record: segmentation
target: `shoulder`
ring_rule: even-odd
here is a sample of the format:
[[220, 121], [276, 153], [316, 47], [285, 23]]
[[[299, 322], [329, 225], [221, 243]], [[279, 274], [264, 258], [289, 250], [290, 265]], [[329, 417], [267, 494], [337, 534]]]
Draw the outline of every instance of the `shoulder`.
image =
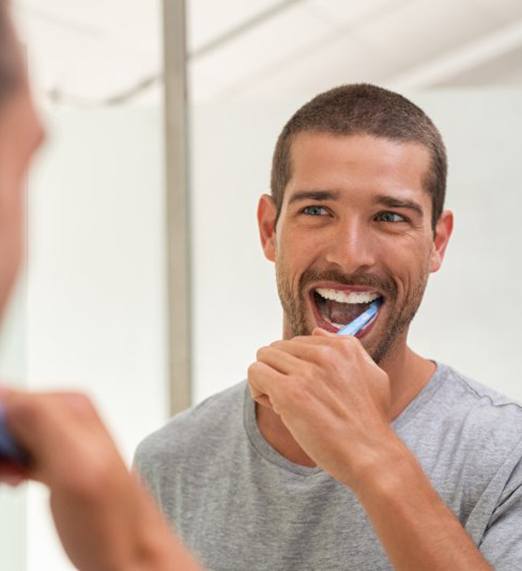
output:
[[512, 398], [488, 386], [468, 377], [446, 365], [440, 365], [444, 376], [443, 383], [444, 390], [440, 392], [440, 398], [447, 409], [448, 414], [443, 416], [447, 428], [459, 429], [461, 442], [475, 442], [485, 452], [490, 452], [495, 456], [504, 456], [519, 446], [522, 440], [522, 405]]
[[243, 412], [243, 401], [246, 388], [246, 380], [208, 398], [197, 405], [174, 416], [167, 424], [144, 439], [137, 448], [135, 456], [135, 465], [142, 474], [150, 466], [160, 467], [175, 458], [177, 464], [181, 464], [185, 460], [194, 460], [195, 452], [209, 451], [222, 440], [230, 437], [231, 433], [237, 433], [242, 424]]
[[458, 399], [454, 404], [465, 408], [469, 408], [477, 412], [479, 411], [485, 415], [483, 420], [489, 420], [493, 418], [511, 420], [515, 421], [519, 429], [522, 427], [519, 423], [522, 423], [522, 404], [510, 397], [494, 389], [459, 372], [453, 368], [447, 365], [440, 365], [445, 379], [446, 387], [451, 387], [452, 391]]

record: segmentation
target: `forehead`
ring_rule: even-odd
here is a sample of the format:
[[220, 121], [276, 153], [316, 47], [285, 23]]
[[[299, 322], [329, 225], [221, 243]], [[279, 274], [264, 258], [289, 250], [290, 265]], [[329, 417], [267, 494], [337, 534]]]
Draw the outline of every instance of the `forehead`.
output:
[[366, 193], [371, 192], [407, 191], [411, 193], [424, 193], [424, 181], [430, 165], [430, 152], [424, 145], [413, 142], [400, 142], [365, 134], [348, 136], [325, 133], [304, 132], [297, 135], [292, 144], [291, 151], [291, 169], [292, 175], [286, 190], [312, 188], [329, 190], [358, 189]]

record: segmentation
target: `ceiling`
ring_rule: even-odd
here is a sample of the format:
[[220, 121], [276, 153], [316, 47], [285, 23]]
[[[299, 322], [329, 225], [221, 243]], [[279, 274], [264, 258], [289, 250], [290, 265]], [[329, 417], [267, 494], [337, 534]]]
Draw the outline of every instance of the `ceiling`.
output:
[[[400, 89], [435, 87], [522, 86], [522, 0], [328, 0], [187, 0], [187, 11], [190, 93], [195, 102], [251, 98], [277, 98], [296, 95], [306, 97], [337, 84], [356, 81], [368, 81]], [[21, 35], [27, 46], [32, 73], [40, 95], [52, 102], [73, 105], [97, 105], [111, 103], [158, 101], [161, 96], [162, 48], [161, 0], [18, 0], [13, 3]]]

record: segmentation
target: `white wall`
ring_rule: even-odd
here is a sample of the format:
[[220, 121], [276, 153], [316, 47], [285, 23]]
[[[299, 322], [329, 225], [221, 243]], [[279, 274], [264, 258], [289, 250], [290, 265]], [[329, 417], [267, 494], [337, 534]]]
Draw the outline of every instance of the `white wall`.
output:
[[[481, 381], [522, 400], [518, 355], [522, 306], [516, 294], [522, 287], [522, 271], [518, 264], [522, 232], [519, 215], [522, 206], [520, 149], [519, 134], [522, 129], [522, 99], [520, 92], [468, 91], [458, 92], [438, 91], [411, 95], [432, 117], [442, 132], [451, 159], [447, 205], [455, 210], [456, 219], [455, 232], [443, 269], [432, 278], [425, 299], [412, 329], [411, 341], [414, 348], [427, 356], [444, 361]], [[271, 155], [276, 138], [284, 123], [304, 101], [291, 100], [272, 103], [251, 100], [240, 104], [199, 106], [194, 109], [192, 123], [193, 231], [195, 400], [199, 401], [209, 395], [243, 379], [258, 347], [281, 337], [281, 313], [276, 291], [273, 267], [263, 257], [259, 243], [255, 218], [257, 199], [262, 192], [268, 192]]]
[[[86, 391], [95, 399], [129, 462], [140, 439], [163, 423], [167, 414], [166, 314], [162, 125], [159, 111], [152, 109], [112, 109], [108, 110], [49, 112], [50, 142], [30, 180], [29, 268], [27, 324], [27, 373], [30, 389], [67, 387]], [[60, 571], [73, 568], [65, 560], [50, 521], [46, 492], [38, 486], [31, 486], [28, 495], [27, 528], [27, 571]]]

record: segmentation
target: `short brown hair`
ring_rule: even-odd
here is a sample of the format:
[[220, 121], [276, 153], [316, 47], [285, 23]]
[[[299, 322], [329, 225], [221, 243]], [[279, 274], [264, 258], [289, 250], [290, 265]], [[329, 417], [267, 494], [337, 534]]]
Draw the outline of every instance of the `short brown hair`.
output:
[[369, 84], [352, 84], [338, 87], [318, 95], [299, 109], [285, 125], [278, 139], [273, 156], [271, 179], [271, 193], [277, 208], [277, 218], [281, 210], [285, 188], [292, 177], [291, 147], [296, 135], [302, 132], [316, 132], [346, 135], [366, 134], [402, 142], [418, 142], [429, 149], [431, 157], [431, 165], [425, 177], [424, 188], [430, 194], [432, 201], [432, 225], [434, 229], [443, 209], [446, 189], [447, 165], [446, 151], [441, 135], [431, 120], [420, 108], [404, 97], [394, 92]]
[[22, 74], [20, 55], [16, 45], [16, 40], [10, 18], [9, 9], [7, 0], [0, 0], [0, 104], [4, 102], [4, 99], [14, 91], [20, 85]]

